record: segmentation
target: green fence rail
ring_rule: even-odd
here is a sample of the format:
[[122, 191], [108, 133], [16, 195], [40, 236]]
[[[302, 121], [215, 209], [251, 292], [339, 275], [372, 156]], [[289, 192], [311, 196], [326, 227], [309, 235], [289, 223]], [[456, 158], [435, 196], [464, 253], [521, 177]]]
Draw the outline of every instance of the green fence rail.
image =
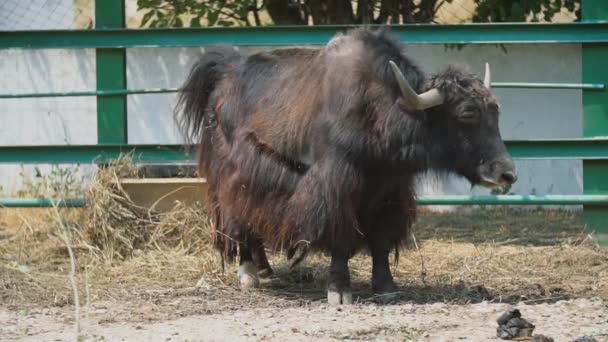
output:
[[[47, 164], [67, 164], [71, 163], [84, 164], [94, 163], [103, 164], [107, 163], [123, 154], [131, 153], [135, 161], [146, 163], [163, 163], [193, 161], [195, 157], [193, 151], [193, 147], [176, 144], [100, 144], [96, 145], [76, 145], [12, 146], [0, 146], [0, 163]], [[507, 140], [506, 144], [510, 154], [516, 159], [568, 159], [601, 160], [608, 159], [608, 137], [604, 138], [553, 139], [535, 140]]]
[[[173, 93], [179, 90], [176, 88], [151, 88], [147, 89], [127, 89], [105, 90], [83, 91], [53, 92], [29, 93], [0, 94], [0, 99], [34, 98], [55, 97], [70, 97], [93, 96], [110, 96], [121, 95], [144, 94]], [[598, 87], [604, 85], [590, 85], [589, 89], [603, 89]], [[584, 89], [582, 84], [580, 89]]]
[[[0, 35], [0, 48], [111, 48], [201, 46], [222, 43], [248, 46], [299, 45], [315, 45], [324, 44], [332, 38], [337, 32], [346, 30], [354, 26], [326, 25], [318, 26], [279, 26], [257, 27], [143, 29], [54, 30], [50, 31], [13, 31]], [[509, 23], [436, 25], [430, 24], [392, 25], [390, 29], [400, 40], [409, 43], [457, 44], [496, 44], [521, 43], [608, 43], [608, 22], [603, 21], [575, 23]]]
[[[55, 97], [70, 97], [93, 96], [105, 96], [122, 95], [145, 94], [174, 93], [180, 90], [177, 88], [151, 88], [147, 89], [128, 89], [106, 90], [82, 91], [54, 92], [28, 93], [0, 94], [0, 99], [32, 98]], [[601, 91], [605, 89], [605, 84], [561, 83], [538, 83], [516, 82], [494, 82], [490, 85], [494, 88], [529, 88], [552, 89], [570, 89], [593, 90]]]
[[[602, 206], [608, 204], [608, 195], [546, 195], [542, 196], [530, 195], [510, 195], [488, 196], [446, 195], [439, 195], [437, 196], [420, 196], [417, 201], [419, 205], [527, 205], [532, 206], [557, 205], [561, 206], [568, 205], [579, 205]], [[51, 207], [55, 206], [60, 207], [82, 207], [86, 205], [86, 199], [82, 198], [54, 199], [46, 198], [0, 198], [0, 207], [15, 207], [38, 208]]]
[[84, 207], [86, 204], [86, 200], [82, 198], [50, 199], [52, 198], [0, 198], [0, 207], [11, 208], [33, 208], [58, 207]]

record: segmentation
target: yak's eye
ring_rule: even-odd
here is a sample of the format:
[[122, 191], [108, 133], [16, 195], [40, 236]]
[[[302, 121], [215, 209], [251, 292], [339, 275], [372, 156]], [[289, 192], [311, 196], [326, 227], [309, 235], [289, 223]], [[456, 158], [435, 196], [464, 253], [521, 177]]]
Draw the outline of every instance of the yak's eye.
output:
[[477, 123], [479, 119], [479, 112], [477, 111], [466, 111], [462, 113], [458, 116], [459, 121], [460, 121], [464, 123], [471, 124]]

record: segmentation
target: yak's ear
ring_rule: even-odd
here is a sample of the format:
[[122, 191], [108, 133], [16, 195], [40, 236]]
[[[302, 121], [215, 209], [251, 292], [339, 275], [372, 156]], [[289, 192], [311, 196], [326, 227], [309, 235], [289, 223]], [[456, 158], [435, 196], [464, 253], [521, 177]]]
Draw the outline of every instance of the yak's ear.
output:
[[402, 96], [404, 100], [418, 110], [422, 110], [437, 106], [444, 102], [444, 97], [438, 89], [434, 88], [427, 91], [421, 94], [417, 94], [412, 88], [403, 74], [396, 64], [392, 60], [388, 62], [394, 74], [401, 91]]

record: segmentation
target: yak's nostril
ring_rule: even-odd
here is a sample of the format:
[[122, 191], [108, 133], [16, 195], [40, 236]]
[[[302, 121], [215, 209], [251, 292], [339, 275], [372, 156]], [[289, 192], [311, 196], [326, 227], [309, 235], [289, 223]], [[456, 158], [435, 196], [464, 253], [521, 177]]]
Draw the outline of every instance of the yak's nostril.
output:
[[506, 172], [505, 172], [501, 175], [501, 179], [510, 184], [512, 184], [516, 182], [517, 178], [516, 172], [508, 171]]

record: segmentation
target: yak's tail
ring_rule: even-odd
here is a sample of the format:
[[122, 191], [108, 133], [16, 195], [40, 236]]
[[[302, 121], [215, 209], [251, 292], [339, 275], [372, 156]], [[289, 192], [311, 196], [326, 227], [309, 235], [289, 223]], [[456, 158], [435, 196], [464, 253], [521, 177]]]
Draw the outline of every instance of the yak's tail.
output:
[[179, 91], [177, 102], [174, 113], [177, 125], [188, 142], [199, 143], [205, 125], [214, 122], [214, 118], [207, 117], [214, 114], [208, 109], [208, 103], [210, 95], [216, 86], [217, 82], [240, 60], [241, 56], [237, 49], [231, 46], [216, 46], [208, 49], [198, 62], [194, 64], [187, 79]]

